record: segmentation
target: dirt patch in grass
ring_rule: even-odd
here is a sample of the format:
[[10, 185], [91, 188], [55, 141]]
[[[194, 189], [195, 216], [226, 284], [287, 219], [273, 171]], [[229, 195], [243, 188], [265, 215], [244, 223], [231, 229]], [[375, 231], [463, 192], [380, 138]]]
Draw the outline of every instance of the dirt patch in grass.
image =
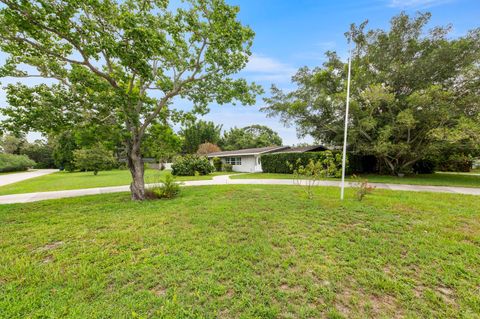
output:
[[63, 245], [64, 245], [64, 242], [62, 241], [56, 241], [58, 242], [53, 242], [41, 247], [38, 248], [34, 251], [41, 252], [50, 251], [58, 248]]
[[160, 297], [164, 297], [167, 293], [167, 289], [159, 285], [152, 289], [151, 291], [155, 296]]
[[454, 296], [454, 291], [447, 287], [441, 286], [436, 288], [436, 291], [440, 294], [444, 301], [452, 305], [454, 305], [456, 304]]

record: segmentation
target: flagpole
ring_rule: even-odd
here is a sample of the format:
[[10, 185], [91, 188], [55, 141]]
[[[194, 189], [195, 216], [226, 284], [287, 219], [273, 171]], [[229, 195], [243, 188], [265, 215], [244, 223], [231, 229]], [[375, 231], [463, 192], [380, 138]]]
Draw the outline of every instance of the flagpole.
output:
[[342, 170], [341, 193], [341, 200], [345, 199], [344, 198], [345, 179], [346, 163], [346, 154], [347, 142], [348, 120], [349, 112], [350, 92], [350, 88], [351, 66], [351, 61], [352, 57], [351, 54], [351, 50], [349, 49], [348, 67], [347, 86], [346, 108], [345, 115], [344, 138], [342, 158]]

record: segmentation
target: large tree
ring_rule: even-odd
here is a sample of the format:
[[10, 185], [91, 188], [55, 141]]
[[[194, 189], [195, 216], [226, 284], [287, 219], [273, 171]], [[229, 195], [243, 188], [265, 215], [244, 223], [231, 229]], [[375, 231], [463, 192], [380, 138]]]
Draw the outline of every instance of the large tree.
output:
[[0, 71], [0, 76], [53, 78], [57, 83], [36, 86], [12, 85], [7, 88], [8, 108], [5, 112], [12, 126], [49, 133], [51, 126], [74, 125], [78, 123], [109, 123], [120, 128], [132, 177], [131, 190], [132, 199], [144, 200], [144, 168], [141, 151], [142, 141], [149, 126], [159, 115], [168, 113], [173, 101], [189, 100], [193, 105], [193, 111], [204, 112], [208, 103], [215, 101], [222, 104], [237, 100], [245, 104], [253, 104], [260, 87], [233, 76], [247, 64], [254, 32], [237, 21], [238, 7], [229, 6], [222, 0], [187, 0], [178, 5], [165, 0], [87, 1], [67, 0], [63, 1], [43, 0], [32, 1], [14, 0], [0, 0], [4, 4], [0, 10], [0, 50], [7, 54], [7, 61]]
[[181, 152], [182, 144], [183, 141], [181, 137], [175, 133], [168, 123], [155, 123], [150, 126], [147, 132], [143, 145], [143, 149], [142, 153], [147, 157], [153, 157], [162, 163], [166, 162], [172, 159], [173, 157]]
[[278, 133], [266, 126], [262, 125], [253, 125], [241, 128], [234, 127], [225, 132], [220, 144], [224, 150], [233, 150], [271, 146], [278, 146], [282, 145], [282, 140]]
[[[352, 26], [346, 37], [354, 42], [352, 65], [351, 100], [351, 110], [349, 126], [349, 147], [356, 152], [376, 155], [390, 172], [395, 173], [409, 170], [414, 163], [437, 152], [440, 148], [462, 145], [471, 150], [478, 146], [480, 115], [480, 74], [479, 70], [480, 54], [480, 29], [470, 31], [465, 36], [453, 39], [449, 35], [450, 27], [437, 27], [427, 31], [426, 26], [430, 18], [430, 13], [420, 14], [412, 18], [403, 13], [391, 19], [391, 30], [366, 30], [367, 23]], [[327, 52], [327, 61], [320, 67], [312, 69], [304, 67], [292, 78], [298, 89], [285, 93], [272, 86], [272, 96], [266, 99], [267, 105], [264, 109], [270, 116], [280, 116], [285, 124], [296, 124], [299, 135], [310, 135], [318, 140], [336, 145], [341, 145], [344, 125], [347, 65], [335, 52]]]
[[217, 125], [213, 122], [209, 121], [197, 120], [199, 121], [191, 122], [187, 123], [184, 128], [181, 129], [179, 133], [183, 138], [183, 148], [184, 152], [191, 154], [195, 154], [198, 150], [199, 146], [204, 143], [218, 144], [221, 137], [222, 125]]

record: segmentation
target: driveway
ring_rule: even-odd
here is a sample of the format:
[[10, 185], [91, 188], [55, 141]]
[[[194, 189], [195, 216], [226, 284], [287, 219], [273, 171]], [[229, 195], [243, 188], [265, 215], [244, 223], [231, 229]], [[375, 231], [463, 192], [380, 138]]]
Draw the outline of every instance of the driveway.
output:
[[58, 172], [58, 169], [39, 169], [37, 170], [33, 170], [24, 172], [16, 173], [4, 174], [0, 175], [0, 186], [2, 186], [22, 181], [28, 179], [37, 177], [50, 174], [56, 172]]

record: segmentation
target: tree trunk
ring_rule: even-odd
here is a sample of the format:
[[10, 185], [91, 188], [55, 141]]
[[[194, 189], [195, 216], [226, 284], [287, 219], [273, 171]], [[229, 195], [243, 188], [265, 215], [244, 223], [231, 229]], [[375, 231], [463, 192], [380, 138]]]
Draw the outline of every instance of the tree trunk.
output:
[[131, 196], [132, 200], [144, 200], [145, 198], [144, 168], [144, 165], [140, 150], [140, 143], [134, 141], [127, 144], [127, 156], [128, 166], [130, 170], [132, 178], [132, 181], [130, 185]]
[[391, 174], [395, 176], [396, 174], [397, 176], [397, 168], [394, 163], [387, 158], [388, 157], [383, 157], [383, 159], [387, 166], [390, 170]]

